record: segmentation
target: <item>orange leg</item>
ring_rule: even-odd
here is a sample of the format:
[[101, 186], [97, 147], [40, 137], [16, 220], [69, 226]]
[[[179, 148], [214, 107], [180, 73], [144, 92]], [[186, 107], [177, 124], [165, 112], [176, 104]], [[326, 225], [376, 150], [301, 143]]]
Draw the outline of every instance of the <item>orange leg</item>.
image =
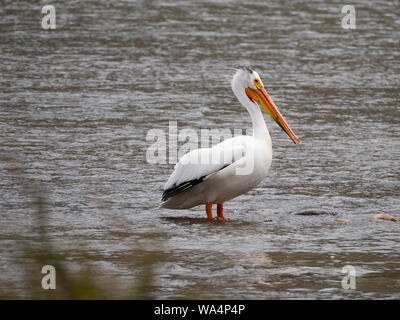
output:
[[206, 212], [208, 220], [212, 220], [213, 219], [212, 212], [212, 203], [206, 203]]
[[222, 221], [232, 221], [232, 219], [226, 218], [223, 216], [223, 204], [217, 204], [217, 220]]

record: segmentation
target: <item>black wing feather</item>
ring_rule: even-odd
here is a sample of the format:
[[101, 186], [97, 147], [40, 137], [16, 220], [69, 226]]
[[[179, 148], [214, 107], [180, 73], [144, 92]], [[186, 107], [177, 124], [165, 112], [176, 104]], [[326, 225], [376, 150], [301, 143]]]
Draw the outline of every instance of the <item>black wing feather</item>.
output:
[[162, 201], [165, 201], [174, 196], [182, 192], [187, 190], [196, 185], [202, 182], [206, 176], [202, 176], [202, 177], [188, 181], [184, 182], [177, 186], [175, 186], [164, 191], [162, 197]]
[[[174, 186], [164, 191], [162, 195], [162, 201], [165, 201], [176, 195], [185, 191], [202, 182], [207, 176], [208, 175], [206, 175], [197, 179], [189, 180], [191, 181], [186, 181], [177, 186]], [[229, 165], [225, 165], [220, 169], [217, 172], [227, 167]]]

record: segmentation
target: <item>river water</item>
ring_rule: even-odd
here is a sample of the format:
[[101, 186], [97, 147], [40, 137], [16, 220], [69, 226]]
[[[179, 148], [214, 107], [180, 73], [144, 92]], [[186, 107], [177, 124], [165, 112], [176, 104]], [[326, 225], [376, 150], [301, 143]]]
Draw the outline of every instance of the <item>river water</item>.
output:
[[[56, 1], [56, 30], [42, 30], [42, 8], [47, 2], [16, 1], [2, 2], [0, 10], [0, 294], [4, 297], [53, 297], [41, 288], [40, 266], [50, 262], [35, 256], [50, 246], [70, 279], [79, 279], [80, 274], [89, 270], [107, 298], [304, 299], [360, 298], [375, 299], [400, 298], [400, 223], [370, 220], [376, 213], [388, 213], [400, 219], [400, 93], [399, 1], [351, 1], [356, 13], [356, 29], [342, 29], [342, 1], [101, 1]], [[302, 143], [296, 146], [264, 112], [273, 142], [274, 158], [269, 174], [256, 189], [225, 204], [225, 215], [236, 220], [228, 223], [208, 222], [203, 207], [181, 211], [159, 209], [163, 185], [173, 170], [174, 163], [148, 163], [146, 153], [153, 142], [146, 138], [153, 128], [168, 135], [170, 121], [177, 121], [177, 130], [192, 129], [200, 135], [201, 129], [250, 129], [250, 117], [232, 94], [230, 83], [234, 68], [248, 65], [260, 73], [267, 90]], [[355, 271], [355, 288], [342, 288], [345, 265]], [[61, 288], [57, 297], [81, 297]], [[338, 218], [348, 219], [349, 223], [337, 223]], [[37, 219], [38, 212], [46, 213], [43, 219]], [[57, 277], [59, 287], [68, 287]]]

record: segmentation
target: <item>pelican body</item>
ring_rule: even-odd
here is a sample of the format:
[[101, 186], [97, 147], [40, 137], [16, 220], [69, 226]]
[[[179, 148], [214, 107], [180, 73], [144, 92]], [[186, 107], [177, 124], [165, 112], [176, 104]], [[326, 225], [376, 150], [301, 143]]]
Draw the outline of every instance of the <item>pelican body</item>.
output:
[[248, 68], [240, 68], [235, 74], [232, 81], [232, 90], [239, 101], [248, 111], [252, 120], [253, 136], [240, 136], [228, 139], [212, 147], [193, 150], [184, 155], [176, 165], [174, 171], [164, 186], [161, 207], [172, 209], [186, 209], [205, 204], [207, 219], [213, 220], [212, 205], [217, 203], [217, 219], [224, 221], [231, 220], [224, 217], [223, 212], [223, 204], [227, 201], [245, 193], [257, 186], [267, 175], [272, 161], [272, 145], [270, 136], [261, 111], [261, 107], [269, 114], [288, 135], [295, 144], [301, 142], [293, 132], [266, 91], [258, 73]]

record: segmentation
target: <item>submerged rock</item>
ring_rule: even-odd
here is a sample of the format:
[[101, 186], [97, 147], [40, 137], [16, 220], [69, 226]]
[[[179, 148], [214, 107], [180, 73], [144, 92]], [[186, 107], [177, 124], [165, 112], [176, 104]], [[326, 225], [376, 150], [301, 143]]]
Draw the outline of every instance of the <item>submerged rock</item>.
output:
[[380, 214], [376, 214], [373, 218], [372, 216], [372, 220], [383, 220], [392, 221], [396, 221], [398, 220], [394, 217], [388, 214], [382, 213]]
[[295, 215], [308, 216], [328, 215], [336, 215], [338, 214], [332, 211], [324, 210], [305, 210], [300, 212], [294, 213]]

